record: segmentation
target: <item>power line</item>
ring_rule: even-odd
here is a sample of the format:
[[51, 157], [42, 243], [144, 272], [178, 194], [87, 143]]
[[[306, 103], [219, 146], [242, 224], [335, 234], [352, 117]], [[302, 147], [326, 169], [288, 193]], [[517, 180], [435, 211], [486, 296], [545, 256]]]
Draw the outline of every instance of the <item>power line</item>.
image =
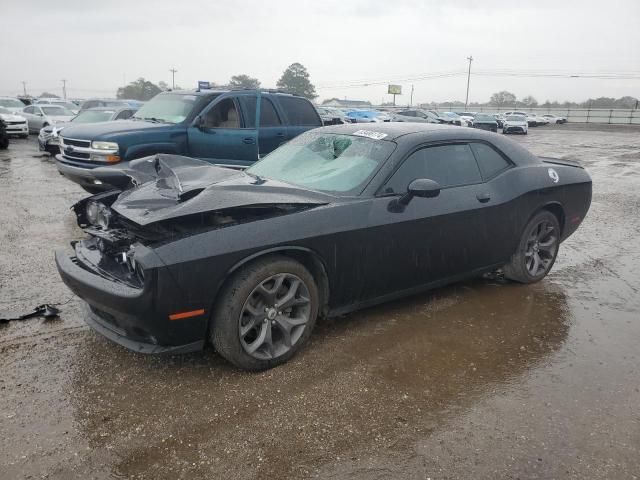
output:
[[401, 78], [390, 78], [374, 80], [357, 83], [327, 84], [321, 84], [315, 88], [322, 89], [333, 89], [354, 88], [389, 84], [390, 83], [399, 82], [420, 81], [440, 78], [444, 78], [463, 75], [467, 72], [461, 71], [455, 71], [453, 72], [446, 72], [435, 74], [426, 74], [418, 76], [413, 76]]
[[[528, 78], [573, 78], [596, 79], [629, 80], [635, 80], [640, 79], [640, 72], [631, 71], [629, 72], [576, 72], [544, 71], [497, 69], [474, 70], [473, 75], [484, 76], [493, 76], [497, 77], [502, 76]], [[452, 71], [448, 72], [443, 72], [427, 74], [408, 75], [404, 76], [397, 75], [384, 78], [355, 80], [348, 82], [324, 83], [320, 83], [316, 88], [323, 90], [356, 88], [372, 86], [383, 85], [390, 83], [411, 82], [417, 82], [434, 79], [466, 75], [469, 77], [471, 75], [469, 71]]]

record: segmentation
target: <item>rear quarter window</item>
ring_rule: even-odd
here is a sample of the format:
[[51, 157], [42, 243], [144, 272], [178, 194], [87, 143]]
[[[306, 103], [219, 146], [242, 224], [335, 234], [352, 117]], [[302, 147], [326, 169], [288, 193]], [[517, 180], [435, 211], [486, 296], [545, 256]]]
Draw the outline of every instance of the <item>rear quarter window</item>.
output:
[[278, 100], [286, 115], [290, 124], [297, 126], [320, 126], [322, 123], [317, 112], [312, 104], [304, 98], [281, 96]]
[[507, 159], [492, 147], [484, 143], [471, 143], [470, 145], [478, 163], [482, 176], [485, 181], [494, 177], [501, 172], [507, 169], [511, 165]]

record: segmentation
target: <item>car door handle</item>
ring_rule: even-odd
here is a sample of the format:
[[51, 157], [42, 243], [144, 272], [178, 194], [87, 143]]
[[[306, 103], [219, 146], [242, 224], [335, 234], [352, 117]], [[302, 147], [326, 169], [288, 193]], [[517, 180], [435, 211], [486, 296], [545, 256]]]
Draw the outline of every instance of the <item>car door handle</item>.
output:
[[481, 203], [485, 203], [489, 201], [491, 199], [491, 195], [488, 193], [479, 193], [478, 195], [477, 193], [477, 198]]
[[278, 133], [275, 135], [279, 138], [284, 138], [285, 136], [285, 134], [281, 132], [279, 133]]
[[248, 144], [255, 144], [255, 139], [251, 137], [247, 137], [243, 139], [243, 143]]

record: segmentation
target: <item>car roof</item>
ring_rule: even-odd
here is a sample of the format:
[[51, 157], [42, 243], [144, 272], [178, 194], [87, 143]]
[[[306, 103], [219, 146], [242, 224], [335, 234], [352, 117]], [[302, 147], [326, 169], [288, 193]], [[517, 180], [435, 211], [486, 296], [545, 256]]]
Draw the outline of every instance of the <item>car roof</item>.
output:
[[352, 135], [360, 130], [367, 132], [373, 132], [387, 135], [384, 140], [396, 141], [399, 145], [403, 143], [405, 147], [412, 147], [420, 144], [434, 142], [446, 142], [450, 141], [457, 142], [482, 141], [487, 142], [497, 147], [518, 165], [540, 163], [538, 158], [516, 142], [501, 135], [479, 129], [439, 124], [404, 122], [386, 122], [382, 123], [354, 124], [333, 125], [312, 130], [310, 132], [322, 132], [339, 134]]

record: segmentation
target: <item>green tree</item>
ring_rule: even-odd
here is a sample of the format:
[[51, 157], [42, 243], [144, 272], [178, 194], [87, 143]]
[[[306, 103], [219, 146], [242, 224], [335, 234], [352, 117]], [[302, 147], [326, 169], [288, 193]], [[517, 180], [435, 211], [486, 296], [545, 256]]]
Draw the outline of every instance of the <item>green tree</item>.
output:
[[39, 97], [40, 98], [61, 98], [57, 95], [49, 92], [44, 91]]
[[141, 77], [125, 87], [121, 87], [117, 90], [116, 97], [120, 99], [131, 99], [135, 100], [146, 101], [152, 98], [156, 95], [161, 92], [161, 89], [155, 84]]
[[513, 105], [516, 101], [516, 97], [513, 93], [506, 91], [501, 91], [491, 95], [490, 102], [492, 105], [500, 107], [508, 105]]
[[333, 101], [340, 101], [340, 99], [336, 97], [331, 97], [333, 98], [326, 99], [322, 101], [322, 105], [324, 105]]
[[248, 89], [257, 89], [260, 87], [260, 83], [258, 79], [249, 76], [245, 74], [241, 74], [232, 76], [229, 82], [229, 86], [232, 88], [239, 89], [243, 88]]
[[290, 93], [306, 97], [311, 100], [315, 99], [317, 96], [314, 85], [309, 80], [310, 76], [305, 67], [299, 63], [293, 63], [284, 71], [276, 86]]

